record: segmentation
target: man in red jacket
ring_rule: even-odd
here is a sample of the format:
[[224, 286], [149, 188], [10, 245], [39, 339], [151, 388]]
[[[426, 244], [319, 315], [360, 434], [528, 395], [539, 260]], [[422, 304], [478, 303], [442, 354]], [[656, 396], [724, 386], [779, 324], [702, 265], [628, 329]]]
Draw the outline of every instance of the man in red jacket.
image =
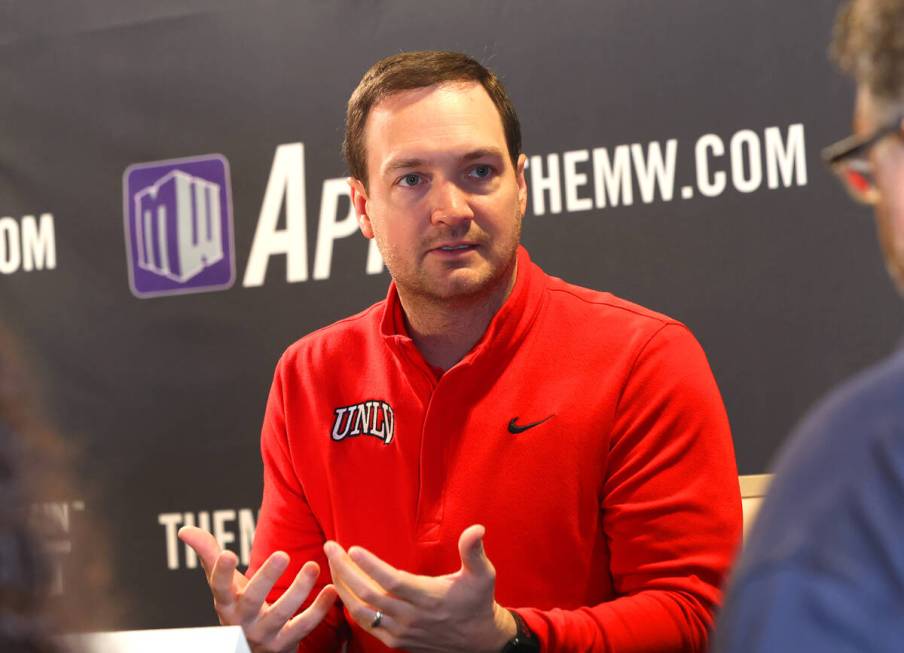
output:
[[349, 165], [352, 200], [363, 236], [375, 238], [393, 279], [386, 301], [299, 340], [284, 353], [277, 367], [263, 427], [264, 497], [248, 576], [237, 572], [235, 554], [220, 551], [210, 534], [190, 528], [180, 534], [202, 558], [221, 623], [241, 624], [256, 651], [335, 651], [347, 640], [350, 651], [381, 652], [388, 647], [416, 651], [703, 651], [722, 582], [741, 532], [740, 500], [727, 418], [704, 354], [688, 330], [673, 320], [610, 295], [573, 286], [545, 274], [518, 244], [527, 195], [518, 117], [495, 75], [464, 54], [419, 51], [384, 58], [367, 72], [349, 102], [344, 150]]

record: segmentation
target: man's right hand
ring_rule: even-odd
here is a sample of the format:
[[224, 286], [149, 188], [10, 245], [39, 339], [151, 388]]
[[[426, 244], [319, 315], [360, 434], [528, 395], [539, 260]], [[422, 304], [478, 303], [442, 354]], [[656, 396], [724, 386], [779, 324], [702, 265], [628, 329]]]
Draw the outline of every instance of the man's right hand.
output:
[[265, 600], [274, 584], [288, 567], [289, 557], [285, 552], [274, 552], [250, 579], [237, 570], [238, 557], [230, 551], [221, 549], [211, 533], [195, 527], [183, 527], [178, 533], [180, 540], [194, 549], [201, 561], [213, 596], [214, 607], [222, 625], [240, 625], [254, 653], [285, 653], [295, 651], [299, 642], [319, 624], [336, 600], [338, 594], [332, 585], [326, 585], [311, 604], [302, 612], [292, 617], [313, 589], [320, 572], [317, 563], [309, 561], [301, 569], [292, 583], [278, 600], [269, 605]]

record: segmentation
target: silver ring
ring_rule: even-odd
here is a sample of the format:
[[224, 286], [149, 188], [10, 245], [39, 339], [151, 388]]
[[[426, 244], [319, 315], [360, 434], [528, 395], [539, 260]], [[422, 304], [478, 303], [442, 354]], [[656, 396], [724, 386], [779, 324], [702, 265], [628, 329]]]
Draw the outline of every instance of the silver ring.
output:
[[371, 628], [378, 628], [381, 624], [383, 619], [383, 615], [382, 611], [378, 610], [375, 614], [374, 618], [371, 623]]

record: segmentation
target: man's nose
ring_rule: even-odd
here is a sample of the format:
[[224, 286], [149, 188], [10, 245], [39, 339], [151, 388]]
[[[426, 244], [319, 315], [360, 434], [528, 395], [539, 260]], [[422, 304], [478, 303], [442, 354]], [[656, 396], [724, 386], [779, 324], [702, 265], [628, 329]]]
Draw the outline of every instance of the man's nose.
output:
[[443, 223], [452, 226], [464, 221], [473, 219], [474, 215], [469, 199], [469, 194], [454, 182], [444, 180], [431, 189], [430, 219], [433, 224]]

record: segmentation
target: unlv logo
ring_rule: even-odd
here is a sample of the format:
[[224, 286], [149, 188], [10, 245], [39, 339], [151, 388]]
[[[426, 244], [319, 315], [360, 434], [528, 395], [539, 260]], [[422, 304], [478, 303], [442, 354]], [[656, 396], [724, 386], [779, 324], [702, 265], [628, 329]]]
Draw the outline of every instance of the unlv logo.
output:
[[331, 436], [334, 441], [339, 441], [349, 437], [355, 437], [361, 435], [367, 435], [379, 438], [387, 445], [391, 442], [394, 434], [394, 414], [390, 405], [383, 401], [372, 400], [335, 409], [335, 419], [332, 430]]

